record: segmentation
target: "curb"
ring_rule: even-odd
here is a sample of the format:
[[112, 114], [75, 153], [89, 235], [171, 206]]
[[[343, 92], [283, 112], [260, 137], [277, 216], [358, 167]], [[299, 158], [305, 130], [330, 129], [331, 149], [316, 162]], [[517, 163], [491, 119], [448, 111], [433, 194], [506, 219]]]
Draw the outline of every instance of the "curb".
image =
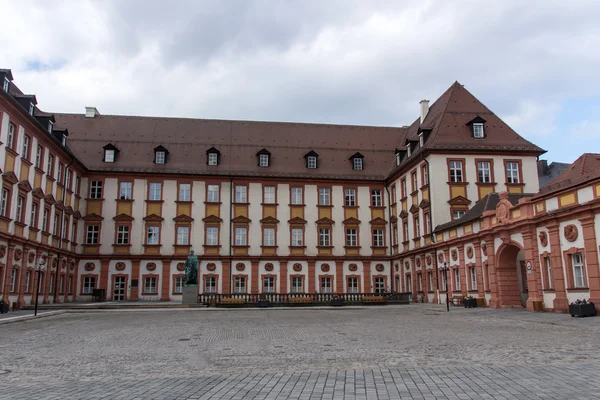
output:
[[0, 320], [0, 326], [2, 325], [14, 323], [19, 322], [51, 316], [63, 314], [68, 312], [68, 310], [59, 310], [55, 311], [40, 312], [37, 316], [31, 315], [27, 315], [5, 318]]

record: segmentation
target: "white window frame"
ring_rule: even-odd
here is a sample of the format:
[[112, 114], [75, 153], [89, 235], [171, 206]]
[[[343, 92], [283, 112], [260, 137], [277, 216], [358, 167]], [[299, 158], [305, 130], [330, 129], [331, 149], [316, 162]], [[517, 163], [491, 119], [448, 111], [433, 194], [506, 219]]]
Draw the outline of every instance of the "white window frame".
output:
[[275, 281], [274, 277], [270, 276], [266, 276], [268, 277], [263, 277], [263, 293], [274, 293], [275, 291]]
[[483, 138], [485, 137], [484, 130], [484, 124], [482, 123], [473, 123], [473, 137], [476, 138]]
[[317, 157], [315, 156], [308, 156], [307, 161], [307, 168], [312, 169], [316, 169], [317, 167]]
[[158, 226], [157, 226], [151, 225], [153, 226], [148, 226], [146, 232], [146, 240], [147, 238], [146, 244], [149, 245], [158, 245], [160, 242], [160, 230]]
[[399, 166], [401, 162], [401, 156], [399, 152], [396, 152], [395, 157], [396, 162], [396, 166]]
[[243, 185], [236, 185], [235, 188], [235, 203], [239, 203], [244, 204], [248, 202], [247, 199], [247, 186]]
[[418, 239], [421, 235], [421, 232], [420, 221], [418, 217], [416, 217], [414, 218], [415, 230], [415, 234]]
[[347, 228], [346, 231], [346, 241], [345, 239], [346, 246], [351, 247], [356, 247], [358, 244], [358, 237], [357, 233], [358, 233], [356, 228]]
[[382, 202], [382, 191], [379, 189], [373, 189], [371, 192], [371, 206], [374, 207], [382, 207], [383, 203]]
[[101, 181], [91, 181], [90, 188], [90, 199], [102, 199], [103, 182]]
[[183, 289], [185, 278], [184, 276], [177, 276], [175, 277], [174, 288], [174, 293], [182, 293], [183, 291]]
[[189, 240], [189, 226], [178, 226], [177, 229], [177, 245], [189, 245], [190, 241]]
[[454, 277], [454, 282], [455, 284], [454, 291], [460, 291], [461, 289], [460, 275], [460, 271], [459, 268], [455, 268], [453, 269]]
[[585, 276], [584, 267], [585, 269], [584, 261], [583, 257], [581, 253], [576, 253], [571, 255], [572, 266], [573, 278], [573, 284], [575, 288], [579, 288], [586, 287]]
[[25, 198], [19, 195], [17, 198], [16, 210], [15, 221], [22, 222], [23, 213], [24, 209], [23, 209], [25, 201]]
[[[51, 121], [48, 121], [48, 132], [51, 134], [53, 130], [53, 124], [55, 124]], [[64, 139], [64, 136], [63, 137]], [[64, 146], [64, 143], [63, 144]]]
[[331, 293], [332, 291], [332, 285], [331, 278], [329, 277], [321, 277], [320, 282], [320, 289], [321, 293]]
[[263, 246], [275, 246], [275, 228], [269, 228], [263, 228]]
[[319, 246], [324, 247], [330, 247], [331, 245], [331, 232], [330, 228], [319, 228]]
[[235, 245], [238, 246], [246, 246], [247, 244], [247, 228], [245, 227], [236, 227], [235, 230]]
[[423, 147], [424, 145], [424, 139], [422, 131], [420, 134], [419, 132], [419, 147]]
[[44, 207], [43, 214], [42, 226], [42, 230], [45, 232], [48, 232], [49, 214], [49, 209], [48, 209]]
[[460, 218], [465, 215], [466, 211], [462, 210], [454, 210], [452, 214], [452, 220], [456, 220]]
[[186, 201], [186, 202], [191, 200], [191, 184], [187, 183], [181, 183], [179, 186], [179, 190], [178, 197], [179, 201]]
[[491, 183], [491, 163], [488, 161], [478, 161], [477, 166], [478, 178], [478, 182], [481, 183]]
[[206, 232], [206, 245], [213, 246], [214, 246], [218, 245], [219, 237], [218, 239], [219, 233], [219, 228], [217, 227], [207, 227]]
[[115, 161], [115, 150], [113, 149], [105, 149], [104, 160], [104, 162], [110, 163], [114, 163]]
[[276, 204], [276, 187], [274, 186], [263, 186], [263, 203], [266, 204]]
[[43, 147], [39, 145], [38, 145], [36, 149], [36, 159], [35, 163], [36, 167], [37, 168], [41, 169], [42, 161]]
[[458, 160], [452, 160], [449, 162], [450, 174], [450, 181], [453, 183], [462, 183], [464, 179], [463, 169], [463, 165], [462, 161]]
[[303, 283], [304, 277], [300, 276], [294, 276], [292, 277], [291, 288], [291, 292], [294, 293], [302, 293], [303, 291]]
[[85, 276], [83, 280], [83, 284], [82, 291], [83, 294], [92, 294], [93, 291], [96, 287], [96, 277], [94, 276]]
[[208, 155], [208, 165], [210, 166], [214, 166], [218, 165], [218, 154], [214, 152], [209, 152]]
[[545, 265], [545, 268], [547, 276], [548, 287], [544, 288], [547, 289], [552, 289], [553, 287], [552, 274], [552, 265], [550, 257], [545, 257], [544, 261]]
[[27, 293], [30, 291], [31, 277], [31, 271], [26, 271], [25, 283], [24, 292]]
[[330, 188], [319, 188], [319, 205], [322, 206], [330, 206], [331, 204], [331, 193]]
[[[99, 234], [99, 226], [97, 225], [88, 225], [86, 229], [86, 244], [94, 245], [98, 244]], [[47, 213], [45, 213], [46, 218], [47, 217]], [[47, 221], [46, 219], [46, 223], [47, 225]]]
[[158, 164], [165, 164], [166, 160], [166, 152], [164, 151], [156, 151], [155, 154], [155, 163]]
[[427, 271], [428, 287], [428, 291], [430, 292], [434, 291], [434, 285], [433, 274], [430, 270], [428, 273]]
[[214, 276], [205, 276], [204, 283], [204, 292], [207, 293], [215, 293], [217, 292], [216, 287], [216, 277]]
[[291, 204], [296, 205], [302, 205], [303, 203], [303, 188], [301, 187], [292, 187], [291, 190]]
[[157, 290], [157, 278], [155, 277], [145, 277], [144, 280], [144, 293], [151, 294], [158, 293]]
[[269, 155], [267, 154], [260, 154], [259, 157], [259, 166], [262, 167], [269, 167]]
[[354, 189], [345, 189], [344, 192], [345, 195], [344, 200], [344, 205], [348, 207], [352, 207], [356, 206], [356, 190]]
[[211, 184], [207, 185], [207, 202], [212, 203], [218, 203], [219, 201], [219, 192], [220, 188], [219, 185], [214, 185]]
[[303, 229], [301, 228], [292, 228], [291, 237], [292, 237], [292, 241], [291, 245], [294, 246], [303, 246]]
[[3, 90], [8, 93], [9, 91], [10, 84], [10, 80], [6, 77], [4, 79], [3, 86]]
[[124, 182], [120, 182], [119, 195], [119, 199], [122, 200], [131, 200], [132, 198], [132, 182], [122, 181]]
[[244, 276], [236, 276], [234, 280], [234, 293], [246, 293], [246, 277]]
[[374, 289], [375, 293], [384, 293], [385, 291], [385, 279], [382, 277], [376, 277], [374, 280]]
[[30, 139], [28, 135], [24, 135], [24, 137], [22, 145], [22, 152], [21, 156], [26, 159], [29, 159], [29, 151]]
[[34, 114], [35, 109], [35, 105], [32, 103], [34, 102], [30, 102], [29, 109], [29, 114], [33, 116]]
[[358, 293], [358, 278], [356, 277], [349, 277], [348, 280], [348, 293]]
[[429, 184], [428, 165], [426, 164], [422, 166], [422, 171], [423, 177], [422, 175], [423, 182], [423, 186], [425, 186]]
[[36, 228], [37, 226], [37, 220], [38, 204], [36, 203], [32, 203], [32, 205], [30, 215], [30, 221], [29, 225], [32, 227]]
[[519, 171], [519, 163], [517, 162], [506, 162], [506, 167], [507, 183], [512, 184], [519, 184], [520, 182]]
[[355, 157], [353, 160], [353, 170], [357, 170], [358, 171], [363, 170], [363, 159], [359, 157]]
[[469, 272], [471, 281], [471, 290], [473, 291], [477, 290], [477, 285], [476, 270], [474, 267], [470, 267], [472, 268], [469, 268]]
[[162, 198], [162, 184], [159, 182], [152, 182], [150, 183], [149, 194], [149, 200], [152, 201], [160, 201]]
[[412, 151], [410, 143], [406, 145], [407, 157], [410, 157], [412, 153]]
[[384, 229], [377, 228], [379, 229], [373, 229], [373, 246], [376, 247], [384, 247]]
[[129, 235], [130, 231], [128, 225], [119, 225], [117, 228], [117, 244], [120, 245], [128, 245], [129, 243]]
[[11, 273], [10, 282], [9, 292], [12, 293], [16, 292], [15, 291], [15, 288], [17, 281], [18, 270], [14, 268], [13, 268]]

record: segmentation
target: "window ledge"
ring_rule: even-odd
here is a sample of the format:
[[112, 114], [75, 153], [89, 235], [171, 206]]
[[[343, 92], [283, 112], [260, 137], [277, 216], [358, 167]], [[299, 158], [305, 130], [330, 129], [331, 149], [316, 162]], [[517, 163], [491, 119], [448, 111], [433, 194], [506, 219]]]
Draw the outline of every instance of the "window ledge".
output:
[[383, 206], [370, 206], [370, 209], [383, 210], [386, 208]]
[[279, 247], [276, 245], [261, 245], [260, 247], [263, 249], [276, 249]]
[[145, 201], [148, 203], [162, 203], [165, 201], [163, 200], [156, 200], [146, 199]]
[[25, 223], [18, 221], [16, 221], [14, 222], [16, 226], [18, 226], [23, 227], [23, 228], [27, 226]]
[[233, 202], [234, 205], [247, 206], [251, 205], [250, 204], [249, 202]]
[[429, 188], [429, 184], [426, 184], [422, 186], [418, 189], [422, 191]]
[[567, 288], [566, 290], [570, 292], [588, 292], [589, 290], [589, 288], [587, 287], [579, 287], [575, 288]]
[[221, 245], [209, 245], [205, 244], [202, 246], [206, 249], [207, 248], [213, 248], [217, 249], [221, 247]]
[[357, 205], [351, 206], [345, 205], [342, 207], [345, 209], [357, 209], [360, 207]]
[[250, 247], [249, 245], [232, 245], [233, 248], [246, 248], [246, 249]]
[[344, 248], [347, 249], [359, 249], [362, 247], [360, 246], [351, 246], [345, 245]]
[[308, 246], [304, 246], [290, 245], [292, 246], [287, 246], [291, 249], [304, 249]]
[[32, 162], [25, 158], [21, 158], [22, 165], [23, 164], [27, 166], [30, 167], [33, 165]]
[[11, 148], [7, 146], [5, 148], [6, 152], [7, 152], [12, 155], [16, 157], [20, 155], [17, 152]]
[[555, 293], [555, 289], [543, 289], [543, 292], [546, 293]]
[[176, 248], [182, 248], [191, 247], [191, 244], [174, 244], [173, 246]]
[[215, 202], [205, 201], [204, 204], [211, 205], [220, 205], [223, 203], [219, 201]]
[[94, 199], [87, 197], [89, 198], [85, 198], [86, 202], [93, 201], [102, 201], [106, 200], [104, 198], [100, 198]]
[[305, 207], [306, 205], [304, 203], [300, 204], [290, 204], [292, 203], [288, 204], [291, 207]]
[[4, 216], [0, 216], [0, 220], [8, 222], [12, 222], [12, 219]]
[[479, 181], [475, 183], [478, 186], [494, 186], [498, 184], [495, 182], [479, 182]]
[[447, 184], [450, 185], [466, 186], [470, 183], [468, 182], [456, 182], [448, 181]]
[[141, 295], [144, 296], [156, 296], [160, 294], [157, 292], [142, 292]]
[[54, 178], [49, 174], [46, 175], [47, 180], [52, 181], [50, 182], [54, 182], [57, 180]]
[[130, 247], [133, 245], [131, 244], [112, 244], [113, 247], [117, 247], [122, 248]]
[[277, 206], [280, 204], [276, 203], [261, 203], [261, 206]]
[[331, 205], [326, 205], [318, 204], [317, 207], [326, 208], [333, 208], [334, 206], [330, 204]]
[[387, 249], [387, 246], [383, 245], [385, 246], [371, 246], [371, 249]]
[[506, 183], [504, 184], [508, 187], [523, 187], [526, 185], [523, 183]]
[[117, 198], [116, 201], [119, 202], [132, 203], [134, 200], [130, 198], [128, 199]]
[[143, 244], [144, 247], [154, 248], [158, 248], [162, 246], [161, 244]]
[[418, 195], [419, 190], [417, 189], [410, 193], [410, 197], [411, 196], [413, 197]]
[[315, 247], [318, 249], [333, 249], [334, 246], [321, 246], [319, 245]]

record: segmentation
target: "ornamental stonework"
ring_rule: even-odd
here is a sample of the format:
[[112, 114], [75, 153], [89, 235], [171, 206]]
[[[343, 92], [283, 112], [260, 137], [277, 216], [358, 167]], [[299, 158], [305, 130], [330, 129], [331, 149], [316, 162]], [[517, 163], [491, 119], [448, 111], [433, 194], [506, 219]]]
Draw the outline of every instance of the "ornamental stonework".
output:
[[439, 253], [437, 257], [438, 257], [438, 262], [441, 262], [439, 263], [443, 262], [444, 258], [443, 254], [441, 253]]
[[178, 263], [176, 267], [177, 270], [180, 271], [180, 272], [185, 270], [185, 268], [184, 263]]
[[357, 264], [353, 264], [355, 263], [349, 265], [349, 270], [352, 272], [356, 272], [358, 268]]
[[417, 268], [420, 268], [421, 266], [421, 262], [420, 258], [416, 258], [415, 263]]
[[22, 258], [23, 254], [23, 250], [20, 248], [16, 248], [14, 252], [14, 260], [16, 261], [20, 261]]
[[376, 265], [376, 271], [381, 272], [383, 272], [385, 268], [383, 264], [382, 265], [381, 263]]
[[410, 266], [409, 262], [407, 260], [404, 265], [405, 265], [405, 269], [408, 270], [409, 270]]
[[216, 269], [216, 264], [214, 263], [208, 263], [206, 268], [207, 268], [208, 271], [215, 271]]
[[456, 249], [453, 249], [451, 252], [451, 256], [453, 261], [457, 261], [458, 257], [458, 253]]
[[293, 270], [296, 272], [298, 272], [302, 271], [302, 265], [298, 263], [295, 263], [293, 266]]
[[538, 236], [542, 247], [546, 247], [548, 244], [548, 237], [546, 232], [545, 231], [541, 231]]
[[427, 254], [429, 255], [426, 255], [425, 260], [427, 265], [431, 265], [432, 261], [432, 259], [431, 255]]
[[572, 224], [571, 224], [564, 226], [564, 235], [566, 240], [570, 242], [574, 242], [578, 237], [578, 230], [576, 226]]
[[469, 246], [466, 250], [466, 254], [468, 258], [472, 258], [473, 256], [473, 247]]
[[95, 267], [95, 264], [93, 263], [86, 263], [84, 267], [85, 271], [91, 272], [94, 271]]
[[500, 199], [496, 207], [496, 214], [497, 222], [501, 224], [506, 224], [509, 220], [510, 209], [512, 205], [508, 199], [508, 192], [503, 192], [499, 194]]
[[264, 267], [267, 272], [270, 272], [274, 270], [274, 265], [272, 263], [268, 263], [264, 265], [266, 266]]
[[487, 246], [485, 243], [481, 245], [482, 252], [484, 256], [487, 256]]
[[236, 270], [240, 272], [244, 271], [245, 269], [245, 264], [243, 263], [240, 263], [236, 264]]
[[399, 265], [397, 264], [395, 264], [395, 271], [398, 272], [399, 270]]
[[0, 248], [0, 258], [3, 258], [6, 254], [6, 247], [5, 245], [1, 245]]
[[35, 260], [35, 253], [33, 252], [29, 252], [28, 257], [28, 259], [29, 263], [33, 263]]
[[152, 271], [156, 270], [156, 264], [154, 263], [148, 263], [146, 266], [147, 271]]
[[115, 268], [118, 271], [123, 271], [127, 268], [126, 267], [125, 263], [121, 262], [117, 262], [119, 263], [116, 263]]
[[324, 272], [329, 272], [330, 270], [330, 265], [325, 263], [321, 265], [321, 271]]

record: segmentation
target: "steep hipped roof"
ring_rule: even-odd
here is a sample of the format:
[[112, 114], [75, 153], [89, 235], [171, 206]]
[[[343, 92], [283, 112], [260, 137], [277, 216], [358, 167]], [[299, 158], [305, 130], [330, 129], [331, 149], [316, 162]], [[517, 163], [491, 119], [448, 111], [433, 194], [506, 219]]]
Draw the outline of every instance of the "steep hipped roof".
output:
[[[393, 144], [403, 132], [403, 128], [293, 123], [238, 121], [101, 115], [91, 118], [76, 114], [55, 114], [57, 129], [69, 127], [69, 146], [90, 170], [115, 171], [252, 176], [383, 180], [393, 165]], [[116, 163], [103, 163], [103, 146], [110, 142], [121, 150]], [[159, 145], [167, 147], [170, 153], [169, 161], [163, 165], [154, 164], [154, 148]], [[221, 157], [218, 166], [208, 166], [206, 160], [206, 150], [212, 147], [220, 151]], [[271, 153], [270, 167], [258, 167], [256, 153], [264, 148]], [[304, 155], [312, 150], [319, 154], [318, 169], [307, 169]], [[360, 151], [364, 156], [364, 170], [354, 171], [349, 157]]]
[[[429, 133], [423, 147], [413, 150], [413, 156], [404, 159], [395, 170], [401, 169], [407, 163], [417, 154], [427, 150], [461, 150], [525, 152], [539, 155], [544, 153], [544, 150], [520, 136], [459, 83], [457, 81], [431, 105], [422, 124], [419, 117], [409, 127], [406, 137], [397, 142], [397, 147], [404, 147], [405, 139], [419, 141], [419, 132], [428, 131]], [[484, 129], [486, 137], [482, 139], [474, 138], [468, 123], [478, 117], [485, 120]]]
[[600, 154], [594, 153], [585, 153], [567, 168], [557, 177], [540, 190], [534, 197], [535, 199], [560, 191], [585, 183], [585, 182], [600, 178]]
[[[490, 193], [480, 200], [460, 218], [438, 226], [434, 229], [434, 233], [441, 232], [454, 227], [459, 226], [472, 221], [480, 219], [485, 211], [495, 210], [500, 198], [499, 193], [492, 192], [494, 193]], [[516, 205], [521, 198], [529, 197], [533, 194], [508, 194], [508, 199], [512, 205]]]

